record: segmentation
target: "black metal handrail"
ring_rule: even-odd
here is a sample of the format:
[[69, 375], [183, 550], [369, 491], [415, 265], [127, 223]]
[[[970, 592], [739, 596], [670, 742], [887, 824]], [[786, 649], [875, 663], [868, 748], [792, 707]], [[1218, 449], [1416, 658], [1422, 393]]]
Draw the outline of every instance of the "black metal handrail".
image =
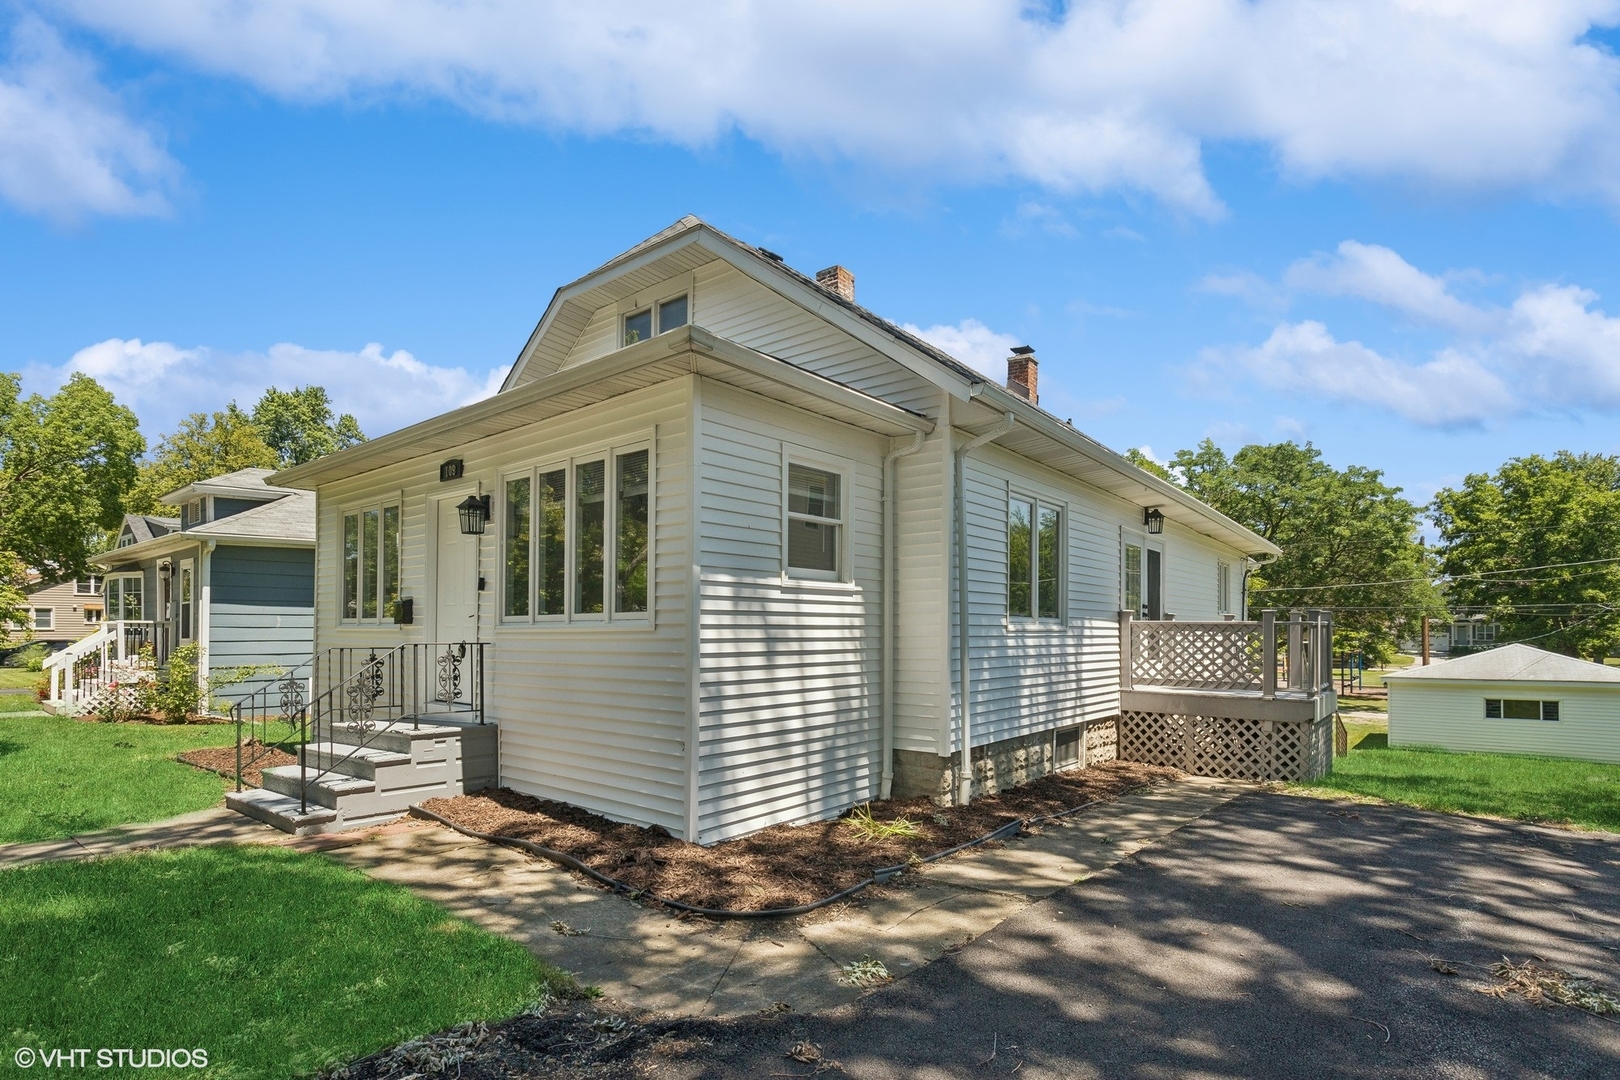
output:
[[[294, 741], [293, 736], [301, 736], [312, 688], [311, 682], [316, 660], [313, 656], [281, 674], [252, 693], [233, 702], [228, 712], [236, 726], [236, 758], [235, 777], [236, 791], [241, 792], [243, 771], [268, 756], [272, 751]], [[269, 736], [271, 723], [286, 724], [293, 730], [290, 735], [271, 742]]]
[[[341, 766], [393, 726], [407, 721], [416, 730], [423, 719], [449, 715], [475, 717], [479, 725], [485, 724], [485, 642], [409, 643], [384, 648], [341, 646], [323, 650], [230, 706], [237, 731], [236, 787], [241, 792], [243, 771], [267, 756], [274, 748], [297, 745], [301, 812], [308, 812], [308, 786], [325, 776], [341, 773]], [[332, 759], [311, 773], [307, 750], [311, 744], [325, 746]], [[269, 736], [272, 723], [289, 725], [291, 733], [272, 742]], [[339, 727], [344, 728], [343, 744], [352, 747], [341, 757], [335, 756]]]

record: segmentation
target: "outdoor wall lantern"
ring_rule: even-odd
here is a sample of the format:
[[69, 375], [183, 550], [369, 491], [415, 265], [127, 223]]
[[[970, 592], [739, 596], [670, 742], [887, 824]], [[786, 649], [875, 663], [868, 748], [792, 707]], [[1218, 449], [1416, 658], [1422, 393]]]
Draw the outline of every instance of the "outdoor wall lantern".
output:
[[1156, 535], [1163, 533], [1164, 515], [1157, 507], [1144, 509], [1143, 522], [1148, 534]]
[[460, 530], [463, 535], [482, 535], [491, 513], [491, 497], [487, 495], [469, 495], [458, 507], [460, 522]]

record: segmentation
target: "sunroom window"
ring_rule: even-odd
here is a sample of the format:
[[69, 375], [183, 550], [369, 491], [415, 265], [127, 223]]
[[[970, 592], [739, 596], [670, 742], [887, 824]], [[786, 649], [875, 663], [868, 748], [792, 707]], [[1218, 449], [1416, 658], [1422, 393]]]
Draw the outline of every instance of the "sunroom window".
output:
[[633, 449], [544, 467], [504, 479], [503, 576], [502, 614], [506, 622], [640, 618], [650, 611], [649, 571], [651, 494], [648, 449]]
[[361, 509], [345, 513], [343, 520], [343, 595], [341, 618], [345, 620], [382, 622], [391, 619], [393, 604], [399, 597], [400, 508], [395, 504]]
[[790, 464], [788, 472], [787, 508], [787, 568], [790, 576], [818, 579], [836, 580], [840, 577], [842, 528], [841, 475], [835, 472], [806, 465]]

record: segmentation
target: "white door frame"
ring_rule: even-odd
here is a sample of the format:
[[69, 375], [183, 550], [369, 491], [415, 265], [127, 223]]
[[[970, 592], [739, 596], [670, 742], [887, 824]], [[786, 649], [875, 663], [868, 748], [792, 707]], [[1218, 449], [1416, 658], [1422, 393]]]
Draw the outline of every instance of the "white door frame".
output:
[[[427, 497], [428, 520], [425, 524], [426, 556], [424, 570], [425, 585], [423, 598], [426, 617], [424, 636], [427, 641], [436, 641], [438, 634], [438, 541], [442, 504], [451, 500], [459, 503], [468, 496], [481, 494], [481, 484], [475, 483], [435, 493]], [[475, 637], [481, 639], [482, 610], [480, 597], [475, 625]], [[474, 542], [478, 550], [477, 563], [478, 571], [482, 571], [481, 555], [482, 537], [477, 537]], [[486, 522], [486, 535], [494, 523], [492, 513], [490, 521]]]

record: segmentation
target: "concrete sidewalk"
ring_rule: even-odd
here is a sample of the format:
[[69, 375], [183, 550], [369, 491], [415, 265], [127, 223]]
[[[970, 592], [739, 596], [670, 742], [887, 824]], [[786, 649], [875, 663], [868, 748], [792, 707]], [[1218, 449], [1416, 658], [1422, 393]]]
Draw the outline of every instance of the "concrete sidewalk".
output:
[[223, 844], [287, 842], [292, 837], [221, 806], [207, 809], [155, 822], [130, 825], [62, 839], [27, 843], [0, 845], [0, 870], [41, 862], [82, 859], [157, 849]]
[[996, 848], [971, 851], [868, 890], [855, 900], [796, 919], [728, 922], [683, 918], [611, 894], [544, 860], [425, 824], [366, 835], [309, 838], [296, 846], [321, 851], [378, 879], [395, 882], [487, 928], [524, 943], [535, 954], [631, 1006], [674, 1015], [737, 1016], [785, 1004], [797, 1012], [816, 1011], [854, 1000], [863, 990], [845, 981], [844, 968], [863, 959], [877, 960], [898, 977], [989, 930], [1031, 903], [1119, 862], [1250, 789], [1245, 785], [1202, 778], [1190, 778], [1106, 803]]

